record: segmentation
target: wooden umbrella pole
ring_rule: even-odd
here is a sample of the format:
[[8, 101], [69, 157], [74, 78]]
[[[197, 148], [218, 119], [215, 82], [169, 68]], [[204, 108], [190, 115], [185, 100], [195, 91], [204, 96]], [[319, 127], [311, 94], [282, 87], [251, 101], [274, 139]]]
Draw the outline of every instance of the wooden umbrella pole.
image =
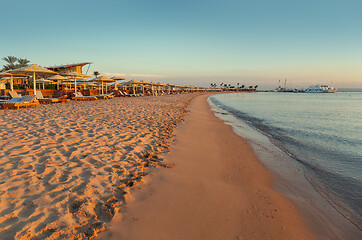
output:
[[75, 84], [74, 88], [75, 86], [75, 94], [77, 92], [76, 89], [77, 89], [76, 86], [77, 88], [76, 83], [76, 76], [74, 80], [74, 86]]
[[11, 75], [11, 80], [10, 85], [11, 91], [14, 91], [13, 84], [13, 75]]
[[33, 85], [34, 95], [36, 95], [36, 79], [35, 72], [33, 72]]

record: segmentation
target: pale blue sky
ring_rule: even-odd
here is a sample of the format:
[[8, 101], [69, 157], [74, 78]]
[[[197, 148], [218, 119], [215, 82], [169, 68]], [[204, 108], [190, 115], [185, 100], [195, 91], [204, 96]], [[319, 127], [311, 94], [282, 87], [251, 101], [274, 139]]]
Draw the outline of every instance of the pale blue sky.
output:
[[212, 82], [223, 82], [259, 85], [263, 88], [277, 87], [278, 79], [288, 78], [288, 84], [294, 87], [305, 87], [314, 83], [322, 83], [331, 84], [337, 87], [362, 87], [362, 1], [356, 0], [238, 0], [186, 0], [182, 1], [162, 0], [122, 0], [84, 1], [76, 0], [50, 1], [38, 0], [29, 1], [20, 0], [1, 2], [1, 25], [0, 52], [1, 57], [11, 55], [28, 59], [43, 66], [88, 61], [95, 63], [90, 67], [91, 72], [128, 74], [125, 77], [165, 82], [185, 84], [208, 85]]

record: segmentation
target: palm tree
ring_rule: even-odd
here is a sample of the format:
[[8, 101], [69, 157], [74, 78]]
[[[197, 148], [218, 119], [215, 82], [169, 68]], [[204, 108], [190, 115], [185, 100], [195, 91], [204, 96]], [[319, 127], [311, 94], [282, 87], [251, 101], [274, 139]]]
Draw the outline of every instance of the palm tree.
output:
[[255, 85], [254, 88], [255, 92], [258, 87], [258, 85]]
[[241, 88], [243, 91], [245, 89], [245, 85], [242, 85]]
[[97, 71], [94, 71], [93, 73], [97, 79], [97, 77], [101, 74]]
[[31, 62], [27, 59], [25, 59], [19, 58], [21, 59], [17, 59], [18, 65], [17, 63], [18, 67], [22, 67], [29, 66], [27, 65]]
[[4, 65], [4, 70], [8, 70], [13, 69], [16, 67], [16, 64], [15, 64], [17, 60], [18, 59], [14, 56], [6, 56], [8, 57], [4, 57], [1, 59], [8, 63], [7, 65]]

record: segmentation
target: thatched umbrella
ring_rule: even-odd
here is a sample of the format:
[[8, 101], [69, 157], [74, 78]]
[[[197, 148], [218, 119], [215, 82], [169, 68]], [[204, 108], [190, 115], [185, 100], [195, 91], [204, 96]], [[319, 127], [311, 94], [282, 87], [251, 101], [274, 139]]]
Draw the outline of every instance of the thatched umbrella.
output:
[[[154, 95], [154, 86], [158, 86], [158, 83], [152, 82], [150, 82], [151, 86], [152, 95]], [[158, 93], [158, 89], [156, 87], [156, 93]]]
[[22, 78], [23, 78], [22, 76], [25, 76], [20, 74], [15, 74], [10, 71], [12, 70], [8, 70], [3, 72], [2, 73], [1, 71], [0, 76], [4, 76], [8, 78], [7, 79], [1, 78], [4, 80], [10, 80], [10, 88], [12, 92], [14, 90], [13, 85], [14, 87], [14, 81], [13, 77], [15, 76], [19, 76]]
[[88, 86], [91, 81], [92, 83], [92, 80], [84, 78], [76, 80], [77, 83], [83, 84], [83, 88], [84, 90], [87, 84]]
[[118, 80], [125, 80], [125, 78], [116, 77], [112, 77], [110, 78], [114, 80], [114, 86], [115, 84], [114, 89], [114, 90], [118, 90], [117, 83]]
[[62, 73], [62, 75], [67, 76], [70, 78], [74, 79], [74, 83], [75, 93], [77, 92], [76, 89], [77, 91], [76, 84], [76, 80], [79, 79], [83, 78], [87, 78], [91, 77], [87, 75], [82, 73], [76, 72], [71, 72], [67, 73]]
[[162, 83], [158, 82], [158, 86], [161, 87], [162, 87], [162, 92], [166, 86], [167, 88], [167, 85]]
[[173, 84], [167, 84], [169, 92], [170, 94], [174, 87], [175, 89], [176, 85]]
[[[115, 80], [109, 78], [104, 76], [100, 76], [96, 77], [90, 80], [90, 81], [97, 82], [101, 83], [102, 94], [104, 94], [103, 85], [104, 82], [114, 82]], [[107, 91], [107, 86], [106, 88], [106, 93]]]
[[[45, 85], [44, 87], [45, 83], [52, 83], [53, 81], [42, 78], [40, 79], [38, 79], [37, 82], [38, 84], [42, 84], [43, 85], [43, 89], [45, 89]], [[39, 88], [40, 90], [40, 85]]]
[[127, 85], [132, 85], [133, 87], [133, 94], [135, 94], [135, 86], [138, 85], [142, 85], [142, 82], [141, 82], [137, 80], [133, 79], [134, 80], [131, 80], [125, 83]]
[[69, 79], [67, 78], [62, 76], [58, 74], [56, 75], [55, 75], [51, 77], [47, 78], [47, 80], [57, 81], [57, 90], [59, 90], [59, 82], [62, 81]]
[[34, 96], [36, 93], [36, 74], [41, 75], [53, 75], [58, 74], [55, 72], [40, 66], [36, 64], [31, 64], [31, 65], [23, 67], [18, 69], [10, 70], [9, 73], [15, 74], [33, 76], [33, 80]]
[[144, 95], [145, 84], [146, 85], [151, 85], [151, 83], [144, 80], [141, 80], [142, 86], [142, 90]]
[[9, 73], [10, 70], [6, 71], [2, 72], [1, 71], [0, 76], [4, 76], [4, 77], [0, 79], [2, 80], [6, 80], [6, 81], [10, 80], [10, 87], [12, 92], [13, 90], [13, 75]]

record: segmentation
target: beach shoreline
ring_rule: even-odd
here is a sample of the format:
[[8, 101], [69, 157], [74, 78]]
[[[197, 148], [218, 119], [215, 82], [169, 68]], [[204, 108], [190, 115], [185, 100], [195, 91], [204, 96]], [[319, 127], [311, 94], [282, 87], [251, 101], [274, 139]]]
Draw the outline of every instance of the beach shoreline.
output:
[[176, 164], [173, 169], [152, 169], [150, 175], [145, 178], [145, 184], [138, 185], [126, 199], [126, 205], [111, 223], [109, 229], [100, 235], [100, 239], [249, 239], [316, 239], [299, 210], [284, 196], [273, 188], [273, 176], [257, 158], [249, 144], [233, 132], [231, 128], [213, 114], [206, 100], [212, 94], [205, 94], [194, 99], [191, 103], [184, 121], [175, 131], [175, 142], [172, 146], [170, 152], [163, 155], [165, 163]]
[[311, 184], [305, 173], [306, 169], [284, 149], [273, 141], [268, 134], [253, 127], [244, 119], [235, 116], [232, 111], [228, 113], [218, 101], [214, 102], [209, 97], [208, 101], [216, 116], [224, 121], [224, 123], [231, 126], [234, 133], [246, 140], [252, 147], [258, 158], [268, 170], [272, 173], [274, 181], [273, 188], [281, 193], [289, 199], [298, 208], [314, 234], [320, 239], [361, 239], [362, 233], [358, 227], [349, 219], [341, 213]]

